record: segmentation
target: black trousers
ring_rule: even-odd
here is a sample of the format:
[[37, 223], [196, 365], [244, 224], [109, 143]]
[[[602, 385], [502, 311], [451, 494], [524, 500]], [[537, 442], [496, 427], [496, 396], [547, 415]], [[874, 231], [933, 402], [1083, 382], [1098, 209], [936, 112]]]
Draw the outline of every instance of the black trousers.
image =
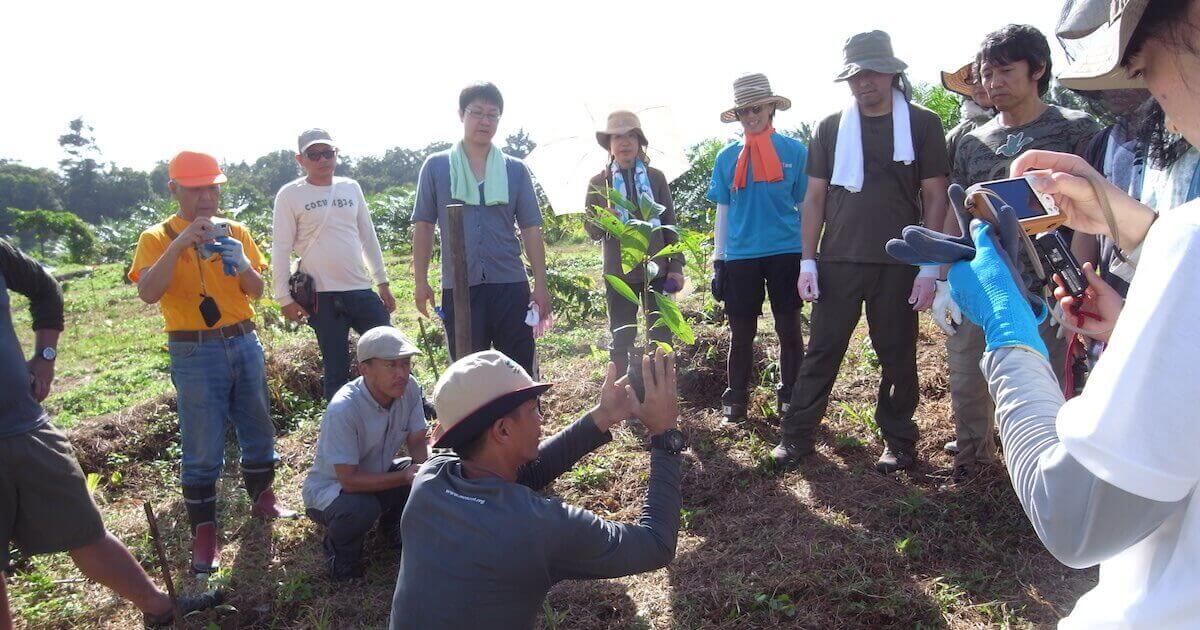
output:
[[818, 278], [820, 298], [813, 306], [809, 346], [792, 393], [792, 405], [780, 424], [784, 440], [811, 443], [816, 428], [826, 411], [830, 395], [853, 332], [860, 318], [865, 303], [871, 342], [881, 364], [882, 374], [874, 417], [890, 448], [912, 452], [919, 434], [913, 417], [919, 398], [916, 362], [917, 314], [908, 302], [917, 270], [913, 266], [863, 263], [820, 262]]
[[[665, 326], [653, 327], [658, 319], [655, 300], [642, 283], [630, 283], [630, 288], [641, 298], [644, 321], [638, 322], [638, 307], [606, 284], [606, 298], [612, 343], [610, 349], [610, 359], [616, 366], [618, 375], [624, 375], [628, 367], [630, 349], [638, 340], [638, 333], [648, 333], [648, 339], [670, 343], [672, 335], [671, 330]], [[650, 288], [661, 293], [665, 278], [659, 278], [650, 282]], [[636, 323], [638, 328], [630, 326]], [[640, 340], [646, 340], [644, 335]]]
[[452, 361], [471, 353], [491, 349], [501, 352], [521, 365], [533, 378], [537, 378], [534, 369], [535, 346], [531, 327], [524, 322], [530, 304], [530, 290], [527, 282], [476, 285], [469, 288], [471, 309], [471, 331], [472, 347], [461, 354], [455, 344], [453, 290], [442, 290], [442, 306], [445, 317], [444, 324], [447, 336], [449, 352]]

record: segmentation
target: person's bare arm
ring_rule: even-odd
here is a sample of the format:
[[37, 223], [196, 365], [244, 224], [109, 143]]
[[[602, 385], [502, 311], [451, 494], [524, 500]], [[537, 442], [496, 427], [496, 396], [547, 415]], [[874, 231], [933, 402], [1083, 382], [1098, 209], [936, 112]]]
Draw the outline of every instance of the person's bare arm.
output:
[[815, 259], [820, 236], [825, 218], [825, 205], [827, 196], [828, 180], [810, 176], [804, 200], [802, 204], [801, 231], [803, 258], [808, 259]]
[[540, 225], [522, 229], [520, 233], [522, 242], [534, 276], [534, 285], [532, 299], [538, 306], [541, 317], [545, 318], [551, 314], [552, 307], [547, 284], [545, 245]]
[[244, 293], [251, 298], [257, 300], [263, 295], [265, 283], [260, 273], [251, 267], [247, 269], [238, 275], [239, 286]]
[[428, 282], [428, 269], [432, 255], [434, 228], [434, 223], [423, 221], [413, 221], [413, 242], [412, 249], [413, 253], [414, 293], [414, 299], [418, 310], [423, 316], [429, 317], [428, 306], [435, 304], [433, 292]]
[[425, 431], [415, 431], [410, 433], [406, 439], [406, 444], [409, 455], [412, 459], [414, 467], [428, 460], [430, 456], [430, 451], [427, 436]]
[[1098, 264], [1099, 256], [1099, 243], [1097, 237], [1087, 234], [1077, 232], [1072, 236], [1071, 249], [1072, 253], [1075, 257], [1081, 266], [1086, 263], [1092, 263], [1094, 266]]

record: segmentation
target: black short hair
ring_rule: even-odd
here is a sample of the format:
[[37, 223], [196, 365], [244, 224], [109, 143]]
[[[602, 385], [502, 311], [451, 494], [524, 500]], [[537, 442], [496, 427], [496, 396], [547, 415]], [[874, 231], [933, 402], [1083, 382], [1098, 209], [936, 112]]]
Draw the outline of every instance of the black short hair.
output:
[[479, 100], [495, 105], [502, 114], [504, 107], [503, 98], [498, 88], [492, 82], [477, 82], [464, 87], [460, 93], [459, 100], [459, 111], [463, 112], [470, 103]]
[[1028, 62], [1031, 77], [1039, 70], [1045, 70], [1038, 81], [1038, 96], [1044, 96], [1049, 90], [1052, 72], [1052, 63], [1050, 47], [1046, 38], [1038, 29], [1029, 25], [1010, 24], [987, 35], [981, 45], [976, 62], [977, 67], [986, 61], [998, 65], [1008, 65], [1021, 61]]
[[471, 459], [477, 456], [482, 450], [486, 442], [487, 431], [484, 431], [467, 443], [453, 448], [453, 451], [462, 459]]

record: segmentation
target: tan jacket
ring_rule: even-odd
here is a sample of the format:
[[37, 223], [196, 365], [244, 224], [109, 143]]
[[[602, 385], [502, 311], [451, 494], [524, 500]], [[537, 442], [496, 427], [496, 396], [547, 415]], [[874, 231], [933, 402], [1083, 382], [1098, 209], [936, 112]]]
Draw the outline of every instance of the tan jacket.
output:
[[[629, 274], [624, 274], [622, 270], [619, 240], [611, 236], [602, 228], [585, 220], [585, 228], [590, 237], [594, 240], [602, 241], [604, 273], [620, 276], [628, 283], [639, 284], [645, 282], [644, 267], [640, 266], [631, 270]], [[665, 206], [660, 218], [663, 224], [672, 225], [676, 224], [676, 216], [670, 190], [664, 174], [660, 170], [647, 166], [647, 171], [655, 201]], [[594, 205], [606, 208], [610, 205], [605, 196], [595, 191], [597, 187], [603, 189], [612, 186], [611, 173], [607, 167], [590, 180], [585, 205], [589, 212]], [[663, 278], [668, 273], [681, 273], [684, 263], [683, 254], [670, 256], [666, 259], [660, 258], [654, 259], [659, 267], [657, 278]], [[678, 234], [669, 230], [657, 230], [652, 233], [649, 251], [656, 252], [666, 245], [678, 242]]]

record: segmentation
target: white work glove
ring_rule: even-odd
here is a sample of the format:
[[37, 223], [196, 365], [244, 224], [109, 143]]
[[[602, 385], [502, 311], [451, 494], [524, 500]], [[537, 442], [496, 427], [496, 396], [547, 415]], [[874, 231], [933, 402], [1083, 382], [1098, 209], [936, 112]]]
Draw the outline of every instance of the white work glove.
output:
[[954, 335], [957, 331], [957, 326], [962, 323], [963, 317], [959, 307], [952, 298], [949, 283], [944, 280], [936, 280], [936, 291], [931, 310], [931, 315], [938, 326], [949, 335]]
[[817, 262], [813, 259], [801, 259], [801, 270], [797, 282], [797, 288], [799, 296], [805, 301], [810, 302], [817, 301], [819, 296]]

